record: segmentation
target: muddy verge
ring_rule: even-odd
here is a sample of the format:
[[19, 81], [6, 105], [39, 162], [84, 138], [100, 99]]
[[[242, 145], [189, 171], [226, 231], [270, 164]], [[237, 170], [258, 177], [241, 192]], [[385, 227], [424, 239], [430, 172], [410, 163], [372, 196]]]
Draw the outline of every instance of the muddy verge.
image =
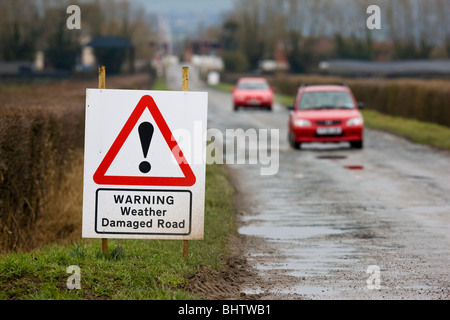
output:
[[253, 298], [255, 297], [245, 295], [241, 290], [242, 284], [257, 275], [248, 264], [242, 253], [235, 251], [240, 251], [241, 242], [240, 235], [230, 237], [230, 245], [233, 249], [233, 256], [227, 257], [224, 263], [224, 267], [219, 270], [215, 270], [204, 266], [200, 266], [200, 271], [195, 274], [188, 277], [187, 285], [183, 288], [186, 290], [205, 299], [212, 300], [230, 300]]
[[[291, 283], [289, 277], [283, 276], [275, 276], [268, 279], [264, 279], [257, 270], [248, 261], [249, 252], [255, 252], [254, 248], [262, 248], [269, 253], [274, 251], [263, 238], [255, 237], [251, 237], [237, 233], [230, 236], [228, 246], [232, 254], [225, 259], [223, 268], [215, 270], [202, 265], [199, 272], [188, 277], [187, 284], [184, 289], [207, 300], [282, 300], [301, 299], [301, 295], [291, 294], [274, 293], [272, 289], [276, 287], [284, 287], [288, 288]], [[237, 222], [240, 227], [243, 223], [240, 219], [247, 215], [256, 214], [249, 211], [252, 206], [252, 195], [240, 187], [238, 180], [230, 170], [228, 170], [228, 177], [232, 185], [235, 189], [235, 193], [233, 198]], [[259, 288], [257, 293], [251, 288]]]

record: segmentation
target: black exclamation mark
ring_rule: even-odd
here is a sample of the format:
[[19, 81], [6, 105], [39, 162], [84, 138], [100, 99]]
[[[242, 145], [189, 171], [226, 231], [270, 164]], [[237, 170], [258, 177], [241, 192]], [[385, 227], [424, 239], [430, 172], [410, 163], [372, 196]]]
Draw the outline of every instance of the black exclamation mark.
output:
[[[142, 148], [144, 156], [144, 158], [146, 158], [148, 153], [149, 148], [152, 138], [154, 130], [154, 128], [152, 124], [148, 122], [144, 122], [140, 124], [138, 129]], [[151, 166], [149, 162], [147, 161], [142, 161], [139, 166], [139, 170], [143, 173], [147, 173], [151, 170]]]

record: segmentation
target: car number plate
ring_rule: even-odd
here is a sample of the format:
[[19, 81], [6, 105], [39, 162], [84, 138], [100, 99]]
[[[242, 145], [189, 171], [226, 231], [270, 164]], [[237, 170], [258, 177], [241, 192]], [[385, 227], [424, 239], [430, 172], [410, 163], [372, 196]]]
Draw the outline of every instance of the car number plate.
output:
[[250, 105], [260, 105], [261, 103], [260, 101], [256, 99], [253, 99], [248, 102]]
[[320, 135], [338, 135], [342, 133], [342, 128], [338, 127], [321, 127], [317, 128], [317, 134]]

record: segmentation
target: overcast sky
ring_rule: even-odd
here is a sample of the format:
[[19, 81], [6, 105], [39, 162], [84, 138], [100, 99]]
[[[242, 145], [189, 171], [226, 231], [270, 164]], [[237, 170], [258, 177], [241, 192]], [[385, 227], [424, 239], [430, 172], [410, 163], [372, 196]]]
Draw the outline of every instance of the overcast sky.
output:
[[220, 13], [227, 10], [231, 9], [235, 0], [131, 0], [131, 2], [138, 2], [142, 4], [145, 8], [148, 13], [157, 12], [164, 12], [164, 13], [176, 11], [203, 12], [211, 12]]

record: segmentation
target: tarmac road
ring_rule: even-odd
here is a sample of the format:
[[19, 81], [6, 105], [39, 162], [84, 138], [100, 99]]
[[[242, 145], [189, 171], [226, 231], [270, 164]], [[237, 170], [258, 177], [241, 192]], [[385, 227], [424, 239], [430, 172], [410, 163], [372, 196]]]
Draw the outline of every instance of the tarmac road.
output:
[[[227, 129], [279, 129], [279, 147], [272, 147], [271, 152], [279, 152], [279, 168], [275, 175], [261, 175], [261, 164], [232, 164], [228, 165], [237, 193], [239, 210], [239, 232], [245, 240], [243, 244], [246, 258], [259, 274], [259, 280], [249, 279], [243, 283], [242, 292], [263, 299], [339, 299], [343, 300], [378, 299], [394, 300], [405, 299], [450, 299], [450, 153], [415, 144], [393, 135], [369, 129], [365, 130], [365, 146], [363, 150], [352, 150], [347, 144], [331, 145], [312, 144], [299, 151], [291, 149], [286, 141], [288, 112], [283, 106], [275, 105], [272, 112], [261, 110], [244, 110], [236, 112], [232, 110], [231, 94], [204, 87], [192, 71], [190, 90], [209, 91], [208, 127], [218, 129], [223, 133]], [[234, 156], [227, 153], [225, 158]]]

